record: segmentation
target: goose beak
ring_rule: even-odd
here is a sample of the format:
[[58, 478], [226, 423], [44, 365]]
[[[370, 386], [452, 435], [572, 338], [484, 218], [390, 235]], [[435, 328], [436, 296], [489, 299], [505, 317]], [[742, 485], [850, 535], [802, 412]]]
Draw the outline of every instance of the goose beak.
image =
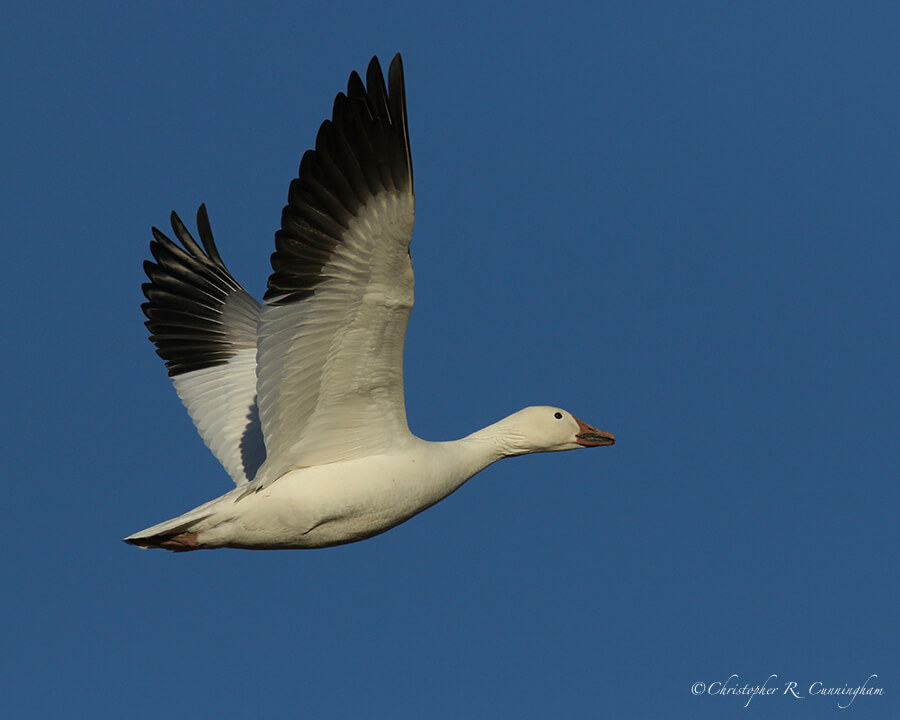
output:
[[574, 417], [579, 427], [579, 431], [576, 435], [576, 443], [585, 447], [593, 447], [611, 445], [615, 444], [615, 437], [610, 433], [599, 430], [583, 422], [576, 417]]

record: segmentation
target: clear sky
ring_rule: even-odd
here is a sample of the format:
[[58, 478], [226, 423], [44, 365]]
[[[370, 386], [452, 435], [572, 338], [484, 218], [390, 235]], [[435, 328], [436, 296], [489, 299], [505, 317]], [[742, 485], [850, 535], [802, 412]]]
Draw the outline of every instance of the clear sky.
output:
[[[3, 376], [2, 681], [0, 716], [7, 718], [725, 718], [900, 718], [898, 643], [898, 382], [900, 282], [900, 5], [892, 2], [627, 2], [566, 4], [267, 2], [253, 3], [6, 3], [0, 14], [0, 83]], [[351, 71], [403, 52], [417, 199], [413, 248], [418, 290], [406, 347], [407, 406], [412, 431], [428, 439], [457, 438], [528, 404], [557, 404], [618, 437], [615, 447], [504, 460], [411, 522], [367, 542], [323, 551], [163, 553], [126, 546], [120, 538], [227, 491], [231, 481], [202, 445], [145, 336], [140, 287], [152, 224], [165, 228], [173, 208], [193, 227], [195, 208], [205, 201], [222, 255], [239, 281], [261, 296], [288, 183]], [[884, 696], [859, 696], [847, 711], [809, 687], [855, 687], [874, 674]], [[768, 683], [777, 693], [751, 699], [691, 692], [735, 675], [732, 685]], [[790, 681], [804, 698], [782, 694]]]

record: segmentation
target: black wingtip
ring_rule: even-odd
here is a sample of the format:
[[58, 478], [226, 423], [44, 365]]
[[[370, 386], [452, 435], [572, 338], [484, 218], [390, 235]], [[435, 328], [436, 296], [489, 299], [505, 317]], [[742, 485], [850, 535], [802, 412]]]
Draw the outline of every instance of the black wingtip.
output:
[[244, 322], [237, 320], [240, 314], [231, 316], [231, 326], [224, 325], [223, 314], [227, 302], [235, 302], [250, 316], [259, 305], [236, 281], [223, 263], [214, 243], [205, 205], [201, 205], [197, 215], [199, 236], [204, 248], [198, 245], [176, 212], [172, 212], [170, 218], [176, 240], [171, 239], [155, 227], [151, 228], [154, 240], [150, 242], [150, 251], [155, 261], [145, 260], [142, 267], [150, 282], [142, 284], [142, 291], [147, 301], [140, 306], [147, 319], [145, 323], [158, 354], [165, 362], [170, 376], [227, 363], [237, 347], [255, 346], [255, 318]]
[[196, 258], [202, 256], [202, 252], [194, 239], [176, 212], [172, 211], [170, 219], [173, 231], [183, 248]]
[[388, 82], [390, 109], [393, 123], [399, 130], [405, 145], [406, 171], [410, 188], [414, 188], [413, 171], [409, 140], [404, 73], [401, 55], [399, 51], [391, 61], [388, 71]]
[[265, 298], [266, 304], [279, 305], [299, 301], [311, 295], [316, 286], [328, 275], [323, 269], [361, 206], [378, 193], [398, 191], [414, 193], [401, 54], [397, 53], [391, 60], [386, 79], [377, 55], [372, 57], [365, 72], [365, 83], [357, 71], [350, 72], [346, 95], [339, 93], [334, 101], [331, 119], [323, 122], [317, 135], [315, 149], [304, 153], [297, 178], [291, 183], [280, 229], [276, 234], [276, 251], [272, 256], [272, 269]]
[[205, 203], [201, 203], [197, 212], [197, 220], [198, 232], [203, 247], [208, 257], [217, 265], [225, 266], [220, 256], [215, 243]]

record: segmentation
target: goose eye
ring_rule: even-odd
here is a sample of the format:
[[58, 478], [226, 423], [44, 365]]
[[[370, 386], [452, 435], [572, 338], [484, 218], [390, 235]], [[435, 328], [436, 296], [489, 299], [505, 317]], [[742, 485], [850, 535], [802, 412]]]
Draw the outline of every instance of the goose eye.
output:
[[563, 416], [562, 415], [560, 412], [556, 412], [553, 416], [557, 419], [562, 419]]

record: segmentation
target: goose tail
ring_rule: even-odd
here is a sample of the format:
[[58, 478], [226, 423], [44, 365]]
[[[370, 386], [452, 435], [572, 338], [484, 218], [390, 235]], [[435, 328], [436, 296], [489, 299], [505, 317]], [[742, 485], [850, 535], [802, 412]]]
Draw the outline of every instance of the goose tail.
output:
[[152, 526], [122, 539], [126, 543], [138, 546], [143, 549], [154, 548], [161, 548], [176, 552], [182, 552], [201, 549], [205, 546], [199, 541], [200, 529], [209, 529], [209, 524], [204, 522], [216, 513], [212, 506], [219, 502], [220, 498], [204, 504], [182, 515]]

